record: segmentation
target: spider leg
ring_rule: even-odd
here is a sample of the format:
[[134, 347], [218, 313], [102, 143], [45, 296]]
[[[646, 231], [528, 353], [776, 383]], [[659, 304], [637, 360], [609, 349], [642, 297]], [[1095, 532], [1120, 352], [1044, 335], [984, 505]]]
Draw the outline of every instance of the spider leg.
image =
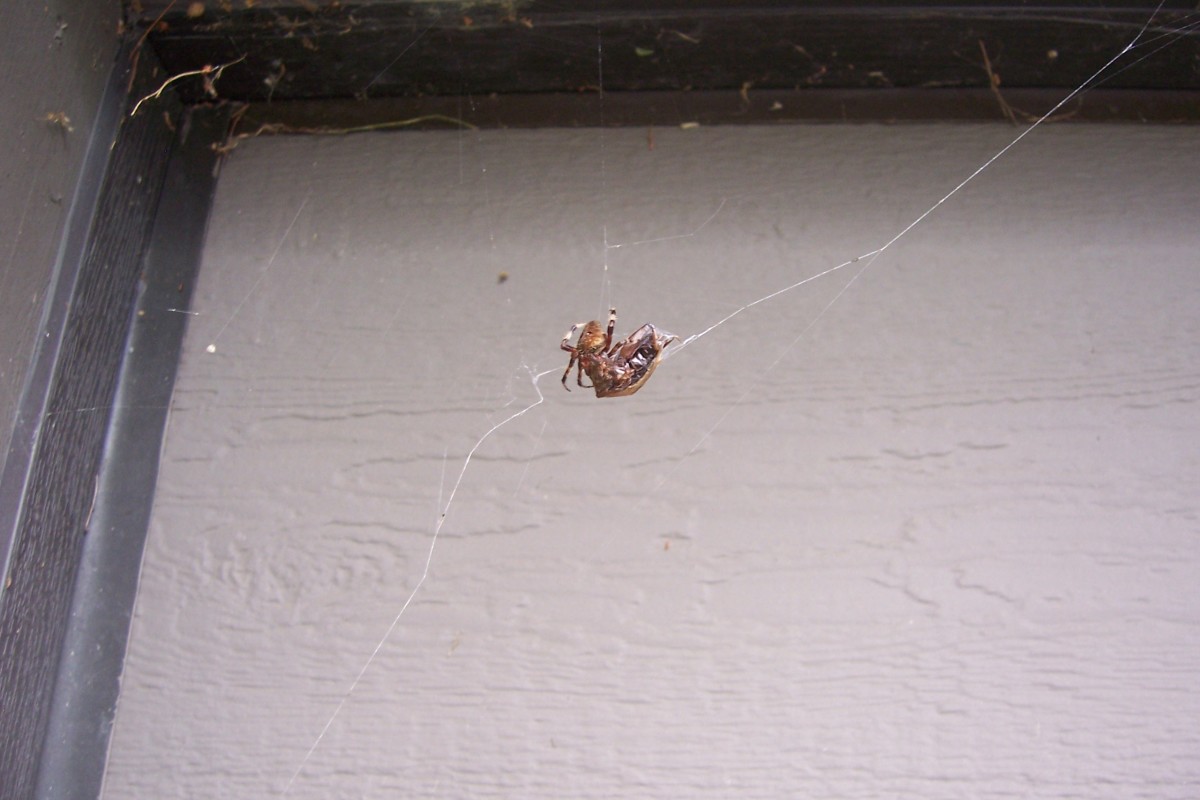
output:
[[605, 341], [604, 349], [606, 352], [612, 343], [613, 335], [616, 323], [616, 308], [611, 306]]
[[567, 385], [567, 380], [572, 369], [575, 366], [578, 355], [574, 348], [565, 347], [565, 338], [564, 340], [564, 349], [571, 351], [571, 357], [568, 365], [562, 377], [562, 383], [565, 389], [570, 391]]
[[582, 327], [587, 324], [584, 322], [579, 322], [574, 324], [562, 338], [560, 346], [563, 350], [574, 353], [576, 349], [568, 344], [572, 336]]
[[583, 388], [594, 388], [590, 385], [585, 386], [582, 382], [582, 377], [584, 373], [583, 358], [579, 358], [579, 364], [577, 378], [577, 385]]

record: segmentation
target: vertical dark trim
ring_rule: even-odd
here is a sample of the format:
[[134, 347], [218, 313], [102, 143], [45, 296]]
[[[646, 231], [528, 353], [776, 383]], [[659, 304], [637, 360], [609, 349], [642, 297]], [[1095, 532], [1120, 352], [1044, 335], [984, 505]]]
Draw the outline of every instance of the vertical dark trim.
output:
[[[174, 137], [170, 115], [178, 117], [178, 104], [166, 115], [171, 98], [135, 118], [123, 117], [129, 50], [120, 53], [101, 117], [120, 126], [112, 150], [102, 146], [108, 134], [99, 127], [95, 129], [84, 172], [85, 182], [101, 171], [97, 161], [108, 164], [94, 204], [87, 199], [93, 190], [82, 185], [73, 206], [46, 331], [51, 340], [61, 330], [61, 344], [43, 347], [32, 370], [36, 380], [49, 378], [42, 388], [34, 381], [22, 407], [26, 425], [32, 425], [26, 472], [5, 477], [5, 487], [19, 486], [0, 607], [0, 798], [22, 800], [33, 796], [84, 535], [97, 490], [99, 467], [143, 260]], [[151, 82], [152, 58], [144, 51], [140, 59], [145, 80], [134, 88], [135, 93]], [[88, 231], [77, 270], [70, 267], [75, 244], [84, 230]]]
[[[0, 556], [3, 576], [8, 576], [16, 539], [16, 532], [38, 436], [50, 396], [50, 389], [65, 333], [73, 296], [87, 249], [114, 143], [121, 125], [128, 78], [127, 72], [118, 65], [114, 67], [103, 95], [68, 212], [43, 316], [39, 324], [39, 339], [22, 394], [3, 472], [0, 476]], [[8, 592], [0, 585], [0, 605]]]
[[221, 140], [229, 120], [224, 110], [197, 109], [187, 112], [181, 136], [168, 168], [163, 194], [155, 219], [116, 397], [99, 478], [97, 497], [84, 545], [38, 782], [38, 800], [96, 800], [100, 795], [156, 479], [159, 458], [187, 316], [181, 311], [188, 307], [201, 255], [219, 158], [211, 145]]

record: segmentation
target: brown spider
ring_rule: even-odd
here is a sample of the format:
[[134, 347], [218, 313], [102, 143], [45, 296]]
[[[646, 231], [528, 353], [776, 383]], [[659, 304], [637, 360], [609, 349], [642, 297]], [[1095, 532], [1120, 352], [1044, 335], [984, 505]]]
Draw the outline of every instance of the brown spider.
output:
[[[647, 382], [661, 358], [662, 351], [678, 337], [658, 330], [649, 323], [643, 325], [623, 340], [613, 343], [613, 333], [616, 322], [616, 308], [610, 310], [607, 331], [603, 330], [599, 321], [577, 323], [563, 336], [560, 349], [571, 353], [571, 358], [562, 379], [563, 387], [569, 390], [567, 383], [572, 368], [578, 363], [577, 385], [584, 388], [593, 388], [598, 398], [627, 396], [635, 393]], [[569, 344], [570, 338], [583, 327], [575, 346]], [[584, 372], [591, 379], [592, 387], [586, 386], [581, 382]]]

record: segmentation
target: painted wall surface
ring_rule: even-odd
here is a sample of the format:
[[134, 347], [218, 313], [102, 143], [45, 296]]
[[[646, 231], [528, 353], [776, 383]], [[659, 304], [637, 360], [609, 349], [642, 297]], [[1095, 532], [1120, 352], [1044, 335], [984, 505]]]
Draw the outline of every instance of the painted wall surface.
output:
[[[406, 133], [242, 141], [224, 167], [174, 400], [104, 798], [206, 798], [1195, 797], [1200, 789], [1200, 447], [1200, 297], [1197, 132], [1183, 127], [1043, 125], [899, 239], [894, 238], [1017, 135], [1010, 126], [925, 125]], [[574, 321], [601, 317], [616, 304], [619, 336], [648, 321], [687, 338], [740, 311], [668, 358], [637, 396], [606, 401], [558, 383], [567, 361], [558, 340]]]
[[113, 67], [118, 41], [119, 4], [114, 0], [48, 0], [44, 2], [0, 2], [0, 72], [4, 74], [0, 120], [0, 282], [0, 469], [2, 473], [27, 373], [41, 334], [39, 327], [55, 271], [64, 226], [104, 86]]

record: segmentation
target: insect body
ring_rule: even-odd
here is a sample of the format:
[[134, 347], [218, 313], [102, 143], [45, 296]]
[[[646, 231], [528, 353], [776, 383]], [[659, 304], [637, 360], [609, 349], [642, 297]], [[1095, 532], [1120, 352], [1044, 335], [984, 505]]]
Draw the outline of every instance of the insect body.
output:
[[[643, 325], [623, 340], [613, 343], [613, 333], [616, 322], [616, 308], [610, 310], [607, 330], [602, 329], [600, 321], [575, 324], [562, 339], [561, 349], [572, 354], [562, 380], [565, 389], [572, 368], [578, 363], [577, 384], [583, 388], [593, 388], [598, 398], [633, 395], [647, 382], [659, 362], [663, 351], [676, 337], [657, 329], [649, 323]], [[579, 328], [583, 328], [574, 347], [569, 343], [571, 338]], [[593, 384], [588, 387], [581, 382], [585, 372]]]

